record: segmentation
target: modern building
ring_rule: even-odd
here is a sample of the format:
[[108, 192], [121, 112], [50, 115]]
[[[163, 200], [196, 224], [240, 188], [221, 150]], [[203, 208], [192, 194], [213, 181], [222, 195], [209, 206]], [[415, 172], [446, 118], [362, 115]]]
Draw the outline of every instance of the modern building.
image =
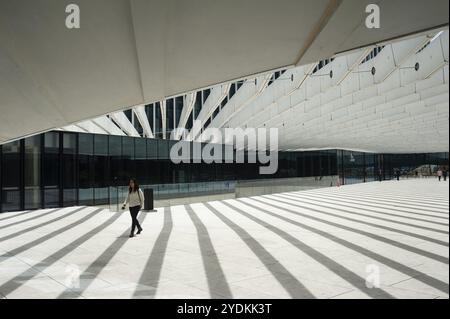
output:
[[[383, 179], [394, 177], [396, 168], [408, 175], [423, 166], [429, 166], [428, 174], [432, 174], [441, 166], [448, 167], [448, 29], [444, 28], [375, 46], [370, 46], [313, 63], [214, 86], [65, 126], [59, 129], [6, 143], [1, 146], [1, 210], [6, 211], [78, 205], [105, 205], [118, 202], [115, 187], [126, 185], [129, 178], [138, 176], [142, 184], [155, 190], [156, 197], [206, 194], [213, 192], [235, 192], [235, 181], [256, 179], [339, 176], [341, 184], [376, 180], [382, 169]], [[259, 175], [258, 163], [236, 163], [236, 154], [230, 163], [208, 163], [191, 158], [190, 163], [174, 164], [169, 157], [170, 149], [178, 140], [194, 145], [208, 142], [208, 128], [278, 128], [279, 161], [278, 170], [272, 175]], [[234, 150], [244, 153], [246, 160], [253, 149]], [[185, 128], [188, 134], [177, 134], [176, 128]], [[194, 120], [200, 127], [195, 131]]]
[[[272, 231], [297, 248], [303, 247], [289, 230], [300, 226], [304, 232], [346, 247], [338, 257], [305, 248], [300, 256], [327, 262], [325, 276], [339, 276], [370, 297], [403, 296], [401, 292], [367, 290], [360, 277], [335, 261], [349, 249], [363, 242], [356, 252], [365, 258], [384, 261], [396, 279], [399, 272], [435, 288], [430, 295], [448, 297], [448, 199], [435, 184], [427, 194], [423, 188], [449, 169], [449, 2], [445, 0], [267, 0], [185, 1], [136, 0], [12, 1], [0, 0], [0, 231], [16, 224], [1, 224], [15, 216], [75, 208], [90, 218], [105, 209], [112, 218], [80, 238], [80, 242], [113, 223], [127, 192], [130, 178], [136, 177], [143, 189], [153, 189], [158, 210], [150, 227], [164, 225], [158, 238], [149, 238], [164, 256], [173, 227], [172, 209], [184, 213], [177, 222], [199, 236], [199, 247], [190, 246], [185, 250], [200, 249], [209, 296], [234, 297], [244, 288], [229, 286], [218, 259], [204, 257], [214, 250], [214, 231], [208, 232], [208, 224], [221, 235], [228, 232], [218, 220], [234, 231], [247, 246], [241, 255], [251, 255], [262, 264], [257, 270], [275, 280], [289, 298], [322, 296], [305, 289], [296, 273], [280, 266], [274, 252], [247, 240], [254, 229], [268, 238], [266, 243], [284, 246], [268, 235]], [[392, 258], [405, 256], [394, 249], [404, 249], [407, 262], [413, 253], [432, 260], [425, 270], [410, 269]], [[134, 280], [132, 284], [141, 284], [151, 277], [157, 286], [163, 260], [142, 263], [144, 281]], [[9, 295], [20, 287], [21, 275], [0, 282], [0, 297]], [[101, 257], [114, 255], [123, 245], [118, 238], [94, 263], [107, 264]], [[260, 220], [259, 213], [278, 214], [287, 226]], [[257, 226], [227, 219], [223, 212], [241, 213]], [[0, 244], [23, 235], [20, 231], [0, 235]], [[38, 245], [60, 234], [55, 230], [45, 237], [31, 240]], [[344, 239], [332, 227], [341, 227], [355, 237]], [[378, 254], [372, 252], [381, 246], [371, 240], [394, 246]], [[337, 284], [328, 296], [349, 293]], [[181, 229], [178, 243], [192, 239]], [[397, 188], [390, 183], [401, 178], [407, 181]], [[378, 181], [387, 181], [390, 190], [384, 192]], [[11, 256], [32, 248], [16, 247]], [[145, 269], [158, 268], [156, 279]], [[275, 163], [275, 170], [267, 174], [261, 172]], [[228, 130], [237, 130], [243, 139], [229, 134]], [[442, 263], [446, 265], [447, 277], [442, 280]], [[190, 203], [202, 203], [194, 213]], [[251, 296], [252, 283], [243, 295]], [[64, 248], [79, 245], [76, 239]], [[58, 251], [57, 258], [66, 256], [64, 251]], [[431, 201], [423, 204], [415, 196]], [[403, 198], [413, 201], [412, 205], [403, 203]], [[314, 228], [323, 221], [326, 228]], [[285, 213], [300, 219], [287, 219]], [[171, 204], [170, 199], [177, 199], [177, 206]], [[229, 246], [240, 245], [230, 239]]]
[[[394, 179], [396, 169], [401, 169], [403, 174], [413, 177], [416, 170], [425, 168], [424, 175], [434, 175], [439, 167], [448, 167], [448, 152], [399, 154], [376, 153], [334, 149], [310, 151], [283, 151], [278, 153], [278, 169], [276, 173], [268, 176], [259, 174], [259, 163], [236, 163], [236, 159], [231, 163], [209, 163], [198, 162], [175, 164], [170, 160], [169, 149], [176, 141], [161, 139], [59, 131], [53, 131], [1, 145], [1, 212], [82, 205], [115, 205], [125, 197], [124, 189], [130, 178], [138, 176], [142, 187], [154, 189], [156, 199], [185, 196], [193, 196], [222, 193], [235, 193], [237, 181], [262, 180], [262, 183], [270, 183], [272, 179], [310, 177], [328, 181], [317, 186], [336, 186], [339, 179], [341, 184], [363, 183], [377, 180], [380, 168], [384, 179]], [[244, 152], [245, 159], [249, 157], [248, 152]]]

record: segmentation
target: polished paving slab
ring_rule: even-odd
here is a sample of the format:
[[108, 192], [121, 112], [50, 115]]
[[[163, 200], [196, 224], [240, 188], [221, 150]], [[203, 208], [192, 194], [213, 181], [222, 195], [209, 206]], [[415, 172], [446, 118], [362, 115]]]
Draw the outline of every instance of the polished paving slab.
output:
[[98, 207], [75, 207], [0, 214], [0, 298], [303, 298], [448, 298], [449, 280], [449, 183], [432, 179], [411, 179], [409, 180], [376, 182], [304, 191], [159, 208], [155, 212], [141, 213], [139, 217], [144, 229], [143, 233], [133, 238], [129, 238], [130, 217], [128, 212], [115, 213]]

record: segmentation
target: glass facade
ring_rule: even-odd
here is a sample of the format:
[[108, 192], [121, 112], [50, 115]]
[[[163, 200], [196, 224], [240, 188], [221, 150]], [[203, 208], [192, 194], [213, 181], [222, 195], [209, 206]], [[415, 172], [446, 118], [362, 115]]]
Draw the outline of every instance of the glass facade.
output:
[[77, 135], [73, 133], [62, 133], [62, 153], [61, 155], [62, 159], [61, 182], [62, 190], [61, 192], [62, 196], [63, 206], [73, 206], [77, 204], [78, 200], [78, 196], [77, 169], [76, 171], [77, 163]]
[[1, 178], [1, 194], [2, 210], [19, 210], [21, 207], [21, 178], [22, 172], [21, 168], [22, 164], [21, 155], [21, 145], [20, 141], [16, 141], [2, 146], [1, 171], [0, 170]]
[[94, 138], [93, 161], [93, 179], [91, 176], [91, 180], [93, 180], [94, 202], [97, 205], [104, 204], [108, 204], [109, 200], [109, 187], [110, 183], [109, 166], [109, 148], [108, 137], [104, 135], [95, 135]]
[[40, 208], [41, 204], [41, 136], [37, 135], [24, 140], [24, 209], [36, 209]]
[[449, 169], [449, 152], [431, 153], [397, 154], [383, 154], [365, 153], [342, 150], [337, 150], [337, 163], [340, 180], [344, 184], [349, 184], [374, 181], [380, 179], [385, 180], [394, 179], [396, 170], [400, 170], [402, 176], [415, 176], [418, 174], [427, 176], [434, 175], [439, 168]]
[[93, 198], [94, 186], [93, 179], [94, 171], [93, 152], [94, 144], [93, 146], [94, 135], [88, 134], [78, 134], [78, 178], [79, 182], [78, 195], [79, 205], [93, 205]]
[[175, 124], [174, 122], [175, 128], [178, 128], [181, 117], [182, 112], [184, 105], [184, 97], [182, 96], [180, 96], [175, 98]]
[[162, 122], [163, 120], [161, 110], [161, 106], [160, 102], [156, 102], [158, 103], [154, 103], [154, 123], [153, 132], [155, 137], [158, 138], [163, 138], [163, 127]]
[[168, 139], [170, 135], [170, 134], [175, 127], [175, 120], [174, 103], [174, 99], [167, 99], [166, 102], [165, 107], [166, 105], [166, 135]]
[[60, 151], [60, 140], [61, 134], [58, 132], [49, 132], [44, 134], [44, 139], [43, 160], [42, 164], [43, 168], [42, 173], [43, 184], [44, 200], [44, 207], [55, 207], [62, 206], [60, 194], [61, 186], [60, 182], [61, 170], [61, 165], [60, 156], [62, 155]]
[[[278, 152], [278, 171], [272, 175], [259, 175], [260, 163], [215, 163], [207, 164], [194, 157], [192, 163], [178, 164], [172, 163], [169, 157], [169, 150], [175, 141], [160, 139], [53, 131], [0, 146], [0, 212], [19, 210], [80, 205], [102, 205], [110, 203], [112, 198], [117, 198], [118, 188], [126, 185], [130, 177], [137, 177], [142, 185], [167, 185], [167, 190], [172, 189], [181, 192], [197, 183], [210, 183], [231, 182], [239, 180], [298, 177], [316, 177], [338, 175], [345, 184], [366, 182], [378, 179], [380, 170], [384, 179], [392, 179], [396, 170], [400, 169], [404, 175], [416, 170], [432, 174], [439, 167], [448, 167], [448, 153], [416, 154], [378, 154], [355, 152], [343, 150], [326, 150], [302, 152]], [[252, 154], [245, 152], [244, 157], [249, 158]], [[192, 152], [194, 143], [184, 142], [189, 144]], [[196, 147], [206, 145], [195, 143]]]

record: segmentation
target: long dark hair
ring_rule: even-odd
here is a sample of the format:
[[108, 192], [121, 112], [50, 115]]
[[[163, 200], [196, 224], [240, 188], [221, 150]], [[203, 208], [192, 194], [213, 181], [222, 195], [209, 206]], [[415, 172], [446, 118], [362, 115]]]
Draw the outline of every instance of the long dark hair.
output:
[[134, 189], [131, 188], [131, 186], [129, 186], [129, 192], [130, 194], [133, 190], [135, 192], [139, 190], [139, 185], [136, 179], [135, 178], [131, 178], [130, 181], [133, 181], [134, 185]]

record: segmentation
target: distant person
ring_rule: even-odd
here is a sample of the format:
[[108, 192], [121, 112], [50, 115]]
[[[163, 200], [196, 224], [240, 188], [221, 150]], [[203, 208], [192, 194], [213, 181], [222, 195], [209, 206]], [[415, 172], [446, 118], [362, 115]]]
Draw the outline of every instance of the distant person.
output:
[[132, 221], [131, 232], [129, 237], [131, 238], [134, 237], [134, 233], [136, 226], [138, 230], [137, 234], [141, 233], [143, 229], [138, 221], [137, 216], [140, 210], [144, 205], [144, 199], [145, 201], [144, 195], [142, 191], [139, 187], [138, 182], [134, 178], [129, 181], [129, 191], [127, 196], [123, 204], [122, 209], [126, 209], [126, 204], [129, 204], [129, 208]]
[[449, 170], [445, 169], [443, 171], [443, 178], [445, 182], [447, 179], [448, 171]]
[[440, 182], [443, 174], [442, 169], [439, 168], [437, 172], [438, 179]]
[[401, 180], [400, 179], [400, 175], [401, 175], [400, 169], [397, 169], [396, 172], [395, 171], [397, 181]]
[[415, 170], [415, 178], [418, 178], [418, 174], [419, 174], [418, 170]]

